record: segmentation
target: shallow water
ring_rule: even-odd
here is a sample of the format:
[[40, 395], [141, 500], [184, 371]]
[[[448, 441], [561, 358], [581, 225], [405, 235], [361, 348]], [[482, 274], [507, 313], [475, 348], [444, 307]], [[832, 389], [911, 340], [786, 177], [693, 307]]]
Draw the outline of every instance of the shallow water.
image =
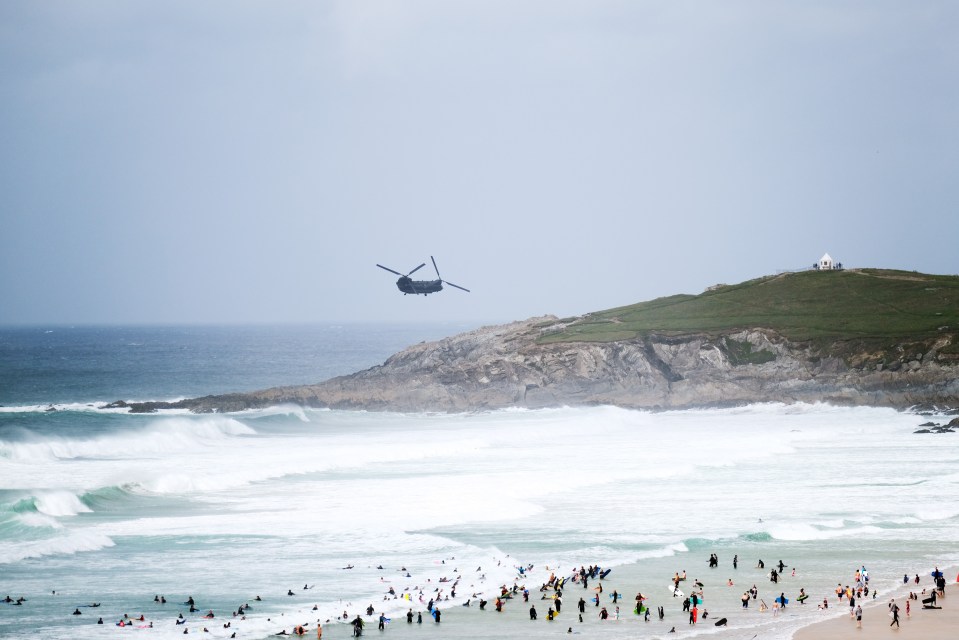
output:
[[[902, 576], [959, 560], [959, 475], [953, 472], [956, 443], [947, 436], [912, 435], [917, 417], [882, 409], [839, 409], [826, 406], [763, 405], [733, 410], [645, 413], [606, 407], [451, 415], [411, 415], [284, 409], [229, 415], [102, 416], [104, 423], [89, 436], [21, 434], [1, 442], [0, 527], [4, 537], [2, 590], [30, 598], [23, 607], [0, 607], [0, 631], [9, 635], [41, 627], [46, 638], [100, 637], [105, 629], [91, 624], [93, 615], [69, 617], [76, 605], [102, 602], [94, 612], [110, 624], [126, 613], [143, 614], [163, 626], [149, 631], [157, 637], [183, 633], [170, 623], [189, 594], [221, 616], [261, 595], [238, 637], [260, 637], [280, 631], [286, 621], [313, 622], [362, 611], [369, 603], [395, 617], [452, 586], [438, 580], [463, 576], [442, 628], [447, 635], [463, 624], [462, 634], [530, 635], [523, 604], [511, 601], [502, 620], [458, 606], [468, 597], [514, 583], [516, 565], [534, 564], [534, 571], [520, 583], [538, 587], [548, 566], [565, 575], [584, 563], [615, 567], [606, 584], [632, 597], [639, 590], [669, 608], [669, 623], [681, 618], [665, 587], [674, 572], [684, 570], [706, 582], [706, 610], [736, 620], [741, 632], [762, 619], [737, 612], [742, 589], [756, 582], [769, 605], [779, 587], [793, 597], [802, 585], [816, 602], [865, 563], [883, 594]], [[642, 624], [624, 608], [622, 621], [602, 624], [591, 615], [575, 628], [615, 637], [662, 633], [661, 623]], [[753, 565], [760, 557], [770, 566], [781, 558], [798, 572], [776, 587]], [[803, 617], [790, 611], [775, 623], [783, 629], [819, 614], [808, 604]], [[413, 601], [382, 601], [390, 585], [398, 594], [412, 589]], [[718, 553], [724, 568], [708, 570], [705, 563], [710, 553]], [[232, 633], [217, 619], [213, 637]], [[151, 600], [163, 593], [171, 603], [159, 608]], [[742, 559], [738, 571], [730, 567], [733, 553]], [[543, 619], [534, 632], [552, 633]]]

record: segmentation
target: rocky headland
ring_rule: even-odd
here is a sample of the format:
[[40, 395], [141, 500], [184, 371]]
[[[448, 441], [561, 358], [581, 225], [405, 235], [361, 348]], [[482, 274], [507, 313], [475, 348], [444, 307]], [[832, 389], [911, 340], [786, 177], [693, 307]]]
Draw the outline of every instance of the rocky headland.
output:
[[288, 403], [313, 407], [408, 412], [437, 411], [444, 412], [607, 404], [630, 408], [660, 410], [726, 406], [770, 402], [881, 406], [943, 413], [959, 408], [959, 277], [876, 269], [857, 269], [777, 274], [733, 285], [717, 285], [698, 295], [677, 295], [571, 318], [539, 317], [500, 326], [485, 327], [437, 341], [411, 346], [373, 368], [315, 384], [196, 398], [173, 403], [113, 403], [139, 413], [171, 408], [201, 412], [228, 412]]
[[303, 406], [407, 412], [432, 411], [451, 412], [523, 407], [530, 408], [609, 404], [623, 407], [656, 410], [727, 406], [761, 402], [823, 402], [841, 405], [950, 408], [959, 406], [959, 361], [937, 353], [935, 340], [921, 352], [914, 347], [892, 362], [851, 362], [848, 357], [831, 356], [808, 343], [794, 343], [768, 329], [741, 330], [724, 334], [672, 336], [652, 335], [611, 342], [541, 342], [540, 338], [562, 328], [557, 317], [541, 317], [504, 325], [486, 327], [433, 342], [414, 345], [394, 355], [380, 366], [310, 385], [274, 388], [255, 392], [209, 396], [176, 402], [114, 403], [114, 407], [128, 406], [134, 413], [176, 408], [199, 412], [227, 412], [291, 403]]

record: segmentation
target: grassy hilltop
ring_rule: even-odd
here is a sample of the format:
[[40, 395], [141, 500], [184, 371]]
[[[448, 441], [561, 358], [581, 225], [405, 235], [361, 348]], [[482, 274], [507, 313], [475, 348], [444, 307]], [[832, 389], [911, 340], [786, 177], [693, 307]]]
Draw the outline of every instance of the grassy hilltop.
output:
[[851, 351], [880, 350], [914, 342], [918, 348], [946, 340], [939, 353], [959, 353], [959, 276], [931, 275], [902, 271], [874, 269], [856, 269], [840, 271], [809, 271], [764, 277], [733, 285], [721, 285], [698, 295], [677, 295], [589, 314], [541, 337], [540, 343], [567, 342], [609, 342], [640, 338], [653, 334], [662, 336], [700, 334], [717, 336], [744, 329], [765, 329], [773, 331], [793, 342], [806, 342], [819, 347], [845, 342]]

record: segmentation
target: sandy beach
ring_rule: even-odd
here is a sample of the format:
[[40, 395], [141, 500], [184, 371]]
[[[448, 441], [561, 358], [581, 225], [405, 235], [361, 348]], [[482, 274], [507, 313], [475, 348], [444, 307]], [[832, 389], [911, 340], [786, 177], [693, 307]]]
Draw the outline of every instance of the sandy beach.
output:
[[912, 601], [910, 616], [906, 616], [905, 611], [906, 598], [901, 596], [894, 599], [900, 607], [900, 625], [898, 629], [894, 626], [890, 627], [892, 620], [889, 614], [889, 597], [877, 603], [870, 602], [863, 610], [862, 627], [857, 628], [855, 619], [849, 616], [845, 611], [849, 607], [841, 607], [843, 614], [830, 619], [804, 627], [794, 634], [793, 640], [836, 640], [858, 637], [870, 640], [880, 638], [941, 638], [955, 635], [959, 620], [959, 592], [955, 583], [947, 584], [944, 598], [940, 598], [937, 603], [942, 609], [921, 609], [921, 599]]

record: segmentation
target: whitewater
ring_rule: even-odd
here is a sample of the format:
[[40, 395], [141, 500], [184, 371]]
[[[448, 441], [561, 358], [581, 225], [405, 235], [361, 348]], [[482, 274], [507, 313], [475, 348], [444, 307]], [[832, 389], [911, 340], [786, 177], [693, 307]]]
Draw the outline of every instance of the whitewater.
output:
[[[206, 335], [124, 338], [105, 330], [99, 342], [85, 335], [85, 350], [97, 354], [98, 375], [65, 393], [77, 363], [58, 368], [50, 357], [49, 390], [5, 391], [0, 421], [0, 595], [27, 598], [21, 605], [0, 603], [0, 637], [101, 638], [136, 632], [163, 639], [210, 630], [204, 637], [263, 638], [320, 620], [328, 637], [348, 637], [350, 619], [374, 606], [367, 633], [375, 633], [375, 616], [385, 611], [390, 635], [450, 637], [546, 637], [571, 630], [594, 637], [661, 637], [674, 624], [683, 636], [720, 634], [727, 638], [788, 637], [796, 628], [836, 612], [814, 606], [865, 565], [882, 597], [902, 590], [902, 576], [959, 565], [959, 448], [953, 436], [912, 434], [924, 417], [888, 409], [769, 404], [727, 409], [649, 412], [600, 407], [442, 414], [407, 414], [320, 410], [289, 406], [222, 415], [167, 414], [133, 415], [97, 408], [137, 370], [154, 371], [158, 362], [178, 362], [161, 381], [141, 380], [133, 391], [143, 398], [198, 394], [199, 377], [180, 389], [183, 344], [203, 344]], [[231, 371], [209, 378], [210, 387], [252, 388], [281, 370], [304, 368], [293, 339], [284, 361], [272, 347], [291, 338], [276, 330], [257, 333], [256, 346], [221, 339], [217, 361]], [[421, 329], [377, 333], [349, 326], [328, 334], [341, 349], [346, 334], [363, 347], [349, 357], [326, 358], [330, 369], [379, 363], [399, 341], [429, 336]], [[558, 624], [546, 624], [540, 583], [590, 564], [612, 569], [602, 593], [570, 586]], [[730, 627], [689, 626], [666, 586], [674, 574], [684, 570], [702, 581], [710, 618], [729, 617]], [[739, 610], [741, 594], [754, 583], [767, 603], [782, 592], [793, 599], [801, 586], [812, 600], [777, 617]], [[9, 380], [31, 363], [10, 353], [33, 353], [46, 343], [39, 334], [6, 336], [3, 365]], [[502, 615], [477, 605], [513, 585], [530, 587], [530, 604], [513, 597]], [[637, 591], [666, 610], [666, 620], [645, 623], [630, 610]], [[443, 624], [406, 625], [405, 611], [424, 612], [431, 598], [444, 610]], [[247, 378], [235, 371], [252, 350], [275, 354], [268, 367]], [[596, 614], [614, 589], [625, 595], [620, 621], [601, 622]], [[122, 355], [153, 339], [162, 343], [149, 358]], [[782, 558], [788, 567], [780, 584], [770, 584], [767, 570]], [[590, 601], [582, 624], [572, 611], [580, 596]], [[114, 626], [125, 614], [146, 619], [129, 629]], [[310, 329], [296, 338], [313, 346], [323, 334]], [[525, 612], [532, 603], [540, 609], [540, 622], [531, 624]], [[252, 604], [244, 619], [231, 614], [243, 603]], [[706, 567], [712, 552], [721, 558], [718, 570]], [[199, 611], [191, 613], [183, 603], [192, 595]]]

